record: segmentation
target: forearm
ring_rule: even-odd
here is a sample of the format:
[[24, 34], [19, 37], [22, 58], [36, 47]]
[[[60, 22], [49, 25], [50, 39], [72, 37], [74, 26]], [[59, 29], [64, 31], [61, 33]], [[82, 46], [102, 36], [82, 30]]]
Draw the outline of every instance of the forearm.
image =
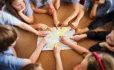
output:
[[51, 9], [51, 12], [54, 20], [57, 20], [57, 13], [52, 3], [49, 4], [49, 9]]
[[41, 9], [37, 8], [36, 9], [35, 7], [34, 12], [39, 13], [43, 13], [41, 14], [48, 13], [48, 10]]
[[32, 63], [36, 63], [36, 62], [40, 55], [43, 45], [39, 45], [30, 57], [29, 59], [30, 59]]
[[33, 16], [31, 16], [29, 17], [22, 13], [19, 13], [20, 17], [26, 22], [29, 23], [33, 23]]
[[68, 44], [67, 45], [72, 48], [80, 54], [82, 55], [84, 53], [88, 53], [90, 52], [86, 49], [80, 46], [75, 44], [76, 43], [71, 43], [71, 42]]
[[16, 25], [19, 27], [23, 29], [33, 33], [37, 35], [38, 35], [38, 31], [33, 28], [29, 25], [23, 22], [22, 22], [20, 23], [18, 24], [20, 25]]
[[90, 13], [90, 18], [92, 18], [96, 17], [97, 13], [98, 4], [94, 4]]
[[56, 70], [63, 70], [62, 60], [61, 59], [60, 55], [55, 56], [56, 58]]
[[79, 12], [79, 5], [80, 4], [77, 3], [73, 4], [73, 9], [74, 7], [73, 13], [66, 19], [68, 22], [75, 18], [78, 14]]

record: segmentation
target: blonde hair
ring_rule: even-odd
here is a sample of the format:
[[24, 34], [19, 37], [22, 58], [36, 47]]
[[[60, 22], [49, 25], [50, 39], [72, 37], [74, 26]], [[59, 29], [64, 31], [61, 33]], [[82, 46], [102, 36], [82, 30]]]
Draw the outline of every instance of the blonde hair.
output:
[[[112, 65], [114, 65], [114, 61], [112, 56], [106, 53], [104, 53], [98, 52], [99, 56], [100, 57], [105, 70], [114, 70], [114, 66]], [[95, 57], [95, 56], [91, 54], [88, 58], [88, 63], [87, 70], [101, 70], [100, 66], [99, 66], [98, 62]]]

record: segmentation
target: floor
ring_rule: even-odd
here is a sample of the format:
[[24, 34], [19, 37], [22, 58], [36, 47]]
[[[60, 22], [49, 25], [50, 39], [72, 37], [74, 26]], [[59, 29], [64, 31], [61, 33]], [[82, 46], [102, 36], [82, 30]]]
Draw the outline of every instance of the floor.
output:
[[[36, 47], [37, 36], [31, 33], [18, 28], [16, 28], [16, 30], [18, 34], [19, 38], [18, 37], [17, 43], [15, 47], [18, 57], [25, 58], [29, 58], [31, 54], [32, 54]], [[72, 70], [75, 65], [79, 64], [82, 60], [81, 54], [80, 56], [76, 51], [72, 50], [63, 50], [65, 51], [61, 51], [61, 57], [64, 69], [65, 70]], [[40, 56], [37, 62], [37, 63], [41, 63], [41, 64], [44, 69], [45, 70], [55, 70], [55, 59], [53, 53], [53, 51], [43, 51]], [[63, 22], [63, 20], [67, 18], [72, 12], [72, 6], [68, 4], [62, 4], [58, 11], [57, 12], [59, 21], [62, 22]], [[55, 26], [53, 24], [53, 20], [51, 16], [46, 14], [35, 14], [37, 13], [34, 14], [35, 22], [33, 23], [44, 23], [49, 26], [51, 27]], [[91, 46], [97, 42], [95, 41], [85, 39], [80, 41], [79, 40], [78, 44], [88, 49]], [[79, 25], [79, 28], [83, 28], [87, 26], [91, 21], [86, 14], [82, 19]], [[104, 30], [103, 28], [99, 28], [98, 30]]]

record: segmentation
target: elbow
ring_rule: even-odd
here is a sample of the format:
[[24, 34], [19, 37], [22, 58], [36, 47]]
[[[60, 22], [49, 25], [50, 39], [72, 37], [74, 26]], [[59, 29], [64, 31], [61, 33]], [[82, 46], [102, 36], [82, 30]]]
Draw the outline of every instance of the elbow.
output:
[[31, 17], [27, 22], [27, 23], [32, 24], [34, 21], [33, 17], [32, 19]]

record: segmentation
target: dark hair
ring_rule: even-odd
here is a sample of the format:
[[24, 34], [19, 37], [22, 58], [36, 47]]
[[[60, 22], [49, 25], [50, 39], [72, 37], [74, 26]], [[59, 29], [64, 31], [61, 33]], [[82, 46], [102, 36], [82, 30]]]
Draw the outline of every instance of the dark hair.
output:
[[[99, 55], [103, 64], [105, 70], [114, 70], [114, 65], [113, 67], [114, 64], [113, 57], [108, 54], [104, 53], [98, 52]], [[91, 54], [88, 58], [88, 63], [87, 70], [101, 70], [100, 66], [99, 66], [98, 62], [95, 57], [95, 56]]]
[[40, 70], [37, 68], [42, 66], [39, 64], [29, 64], [25, 66], [20, 69], [21, 70]]
[[14, 0], [5, 0], [6, 6], [6, 10], [12, 14], [14, 16], [19, 19], [21, 19], [21, 18], [15, 9], [13, 8], [12, 3]]
[[12, 43], [13, 44], [17, 38], [17, 34], [12, 26], [6, 26], [0, 25], [0, 53], [8, 49], [9, 45], [10, 47]]
[[4, 0], [0, 0], [0, 8], [2, 8], [3, 7], [5, 3]]

